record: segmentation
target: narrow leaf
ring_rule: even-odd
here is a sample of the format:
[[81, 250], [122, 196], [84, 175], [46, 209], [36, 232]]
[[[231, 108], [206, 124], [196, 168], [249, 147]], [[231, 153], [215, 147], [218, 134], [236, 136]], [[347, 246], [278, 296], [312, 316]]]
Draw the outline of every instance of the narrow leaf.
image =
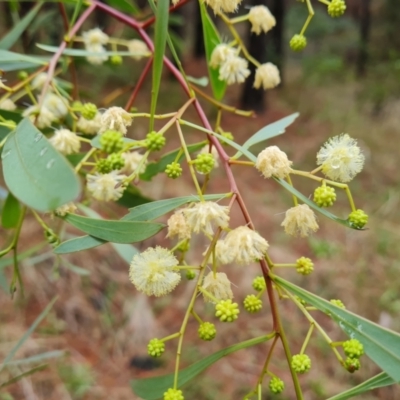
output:
[[152, 131], [154, 126], [154, 116], [156, 112], [156, 108], [159, 91], [161, 80], [163, 66], [163, 62], [168, 32], [169, 8], [169, 0], [157, 0], [157, 7], [155, 13], [156, 18], [155, 25], [154, 48], [154, 57], [152, 65], [152, 86], [151, 105], [150, 112], [152, 117], [150, 123], [150, 131]]
[[40, 365], [20, 374], [1, 384], [0, 385], [0, 389], [12, 384], [26, 377], [42, 370], [43, 370], [49, 366], [46, 364], [42, 364], [44, 365]]
[[23, 119], [16, 128], [9, 136], [6, 142], [1, 156], [3, 163], [3, 172], [5, 181], [9, 189], [18, 200], [36, 210], [43, 212], [47, 212], [76, 199], [80, 192], [80, 183], [78, 178], [71, 166], [67, 161], [49, 142], [46, 138], [32, 123], [29, 119]]
[[[225, 356], [232, 353], [264, 342], [272, 338], [274, 334], [268, 336], [264, 336], [252, 339], [230, 346], [200, 360], [179, 372], [178, 381], [178, 388], [188, 382], [210, 366]], [[168, 388], [173, 387], [174, 379], [174, 374], [171, 374], [162, 376], [131, 381], [131, 385], [134, 393], [145, 400], [156, 400], [162, 398], [163, 394]]]
[[1, 368], [0, 367], [0, 371], [10, 362], [15, 355], [16, 353], [23, 344], [37, 327], [47, 315], [50, 311], [56, 301], [58, 297], [56, 296], [50, 302], [35, 320], [28, 330], [27, 330], [17, 343], [10, 352], [5, 359]]
[[135, 5], [133, 1], [123, 0], [107, 0], [106, 3], [107, 3], [112, 7], [120, 10], [124, 12], [124, 13], [131, 14], [135, 15], [139, 13], [139, 10]]
[[9, 193], [5, 202], [2, 212], [2, 217], [1, 221], [3, 228], [7, 229], [14, 228], [17, 226], [20, 219], [21, 213], [21, 209], [20, 204], [16, 198], [10, 193]]
[[7, 33], [0, 41], [0, 49], [8, 50], [15, 44], [22, 34], [29, 26], [35, 17], [42, 5], [43, 4], [39, 3], [28, 12], [12, 29], [12, 30]]
[[213, 92], [214, 96], [217, 100], [221, 100], [223, 97], [227, 86], [225, 81], [219, 79], [219, 73], [218, 69], [211, 68], [209, 64], [213, 50], [221, 41], [218, 31], [215, 26], [209, 15], [204, 2], [199, 2], [202, 22], [206, 57], [208, 69], [211, 85]]
[[164, 226], [163, 224], [155, 223], [108, 220], [102, 220], [84, 217], [73, 214], [68, 214], [64, 219], [72, 225], [88, 234], [107, 241], [118, 243], [130, 243], [142, 241], [158, 233]]
[[[299, 113], [295, 113], [284, 118], [266, 126], [262, 128], [249, 138], [242, 146], [243, 148], [248, 149], [252, 146], [259, 143], [284, 133], [286, 128], [293, 123], [295, 119], [299, 116]], [[240, 151], [231, 158], [237, 159], [242, 155]]]
[[131, 186], [131, 185], [127, 187], [123, 193], [122, 197], [117, 201], [118, 204], [127, 208], [130, 208], [135, 207], [142, 204], [145, 204], [152, 201], [152, 199], [143, 195], [136, 186]]
[[400, 334], [382, 327], [366, 319], [344, 309], [339, 308], [328, 301], [305, 290], [279, 277], [274, 277], [273, 280], [278, 284], [292, 293], [296, 295], [321, 311], [331, 316], [338, 324], [343, 331], [352, 338], [359, 340], [363, 344], [365, 353], [386, 373], [397, 382], [400, 382]]
[[85, 250], [93, 248], [101, 245], [107, 242], [107, 241], [92, 236], [86, 235], [67, 240], [63, 242], [54, 249], [54, 254], [64, 254], [76, 252]]
[[[188, 196], [162, 200], [149, 203], [130, 209], [130, 212], [122, 218], [122, 220], [131, 221], [150, 221], [155, 219], [185, 204], [192, 202], [199, 202], [200, 198], [194, 195], [192, 196]], [[208, 195], [203, 196], [205, 200], [209, 201], [214, 200], [219, 200], [226, 197], [230, 196], [230, 193], [226, 194], [222, 194]]]
[[11, 366], [19, 366], [40, 362], [54, 358], [58, 358], [66, 354], [66, 351], [62, 350], [53, 350], [55, 351], [51, 351], [34, 355], [23, 359], [13, 360], [15, 361], [11, 361], [6, 365]]
[[391, 385], [397, 383], [393, 379], [383, 372], [356, 386], [349, 389], [335, 396], [329, 398], [328, 400], [346, 400], [352, 398], [368, 391]]

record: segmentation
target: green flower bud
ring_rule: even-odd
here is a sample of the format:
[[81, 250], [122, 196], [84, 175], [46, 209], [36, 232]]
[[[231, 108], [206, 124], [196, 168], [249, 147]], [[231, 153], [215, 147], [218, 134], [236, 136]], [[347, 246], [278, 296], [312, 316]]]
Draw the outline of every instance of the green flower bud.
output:
[[304, 257], [302, 257], [296, 260], [296, 271], [300, 274], [304, 275], [308, 275], [312, 273], [314, 269], [314, 265], [310, 258]]
[[170, 388], [164, 393], [164, 395], [163, 400], [184, 400], [184, 397], [181, 390]]
[[284, 383], [281, 379], [277, 377], [273, 377], [270, 381], [269, 383], [269, 387], [272, 393], [277, 394], [281, 393], [284, 389], [285, 387]]
[[194, 164], [197, 171], [198, 172], [202, 174], [209, 174], [212, 170], [214, 167], [215, 163], [215, 159], [212, 153], [201, 153], [197, 155], [196, 160], [194, 160]]
[[359, 359], [355, 358], [349, 358], [351, 357], [345, 359], [344, 365], [345, 369], [351, 373], [353, 373], [358, 370], [360, 369], [361, 365]]
[[345, 353], [349, 358], [360, 358], [364, 353], [364, 349], [362, 344], [356, 339], [353, 339], [343, 342], [342, 346]]
[[367, 224], [368, 220], [368, 216], [363, 210], [359, 209], [350, 213], [347, 220], [348, 220], [353, 227], [357, 229], [361, 229]]
[[98, 110], [96, 105], [92, 103], [86, 103], [81, 107], [80, 111], [82, 115], [82, 117], [86, 119], [87, 120], [92, 120], [94, 119], [96, 115]]
[[99, 159], [96, 163], [96, 169], [99, 173], [104, 174], [106, 174], [112, 171], [112, 167], [110, 162], [107, 157], [107, 159]]
[[205, 341], [209, 341], [213, 340], [216, 336], [216, 329], [214, 324], [209, 322], [204, 322], [199, 326], [198, 333], [199, 337], [203, 340]]
[[153, 131], [149, 133], [148, 133], [146, 137], [146, 145], [149, 150], [153, 151], [157, 151], [161, 150], [164, 146], [166, 142], [164, 135], [157, 132]]
[[108, 130], [103, 133], [100, 137], [100, 141], [101, 149], [107, 153], [113, 153], [121, 151], [124, 145], [123, 137], [122, 133], [118, 132], [119, 131]]
[[344, 304], [341, 300], [337, 299], [331, 299], [330, 302], [331, 303], [338, 307], [342, 309], [346, 309], [345, 305]]
[[244, 300], [244, 308], [250, 313], [255, 313], [261, 310], [262, 306], [262, 301], [254, 295], [248, 295]]
[[[223, 132], [222, 135], [223, 137], [228, 139], [232, 141], [234, 140], [234, 137], [232, 133], [230, 132]], [[221, 139], [218, 140], [224, 145], [228, 145], [229, 144]]]
[[309, 357], [305, 354], [297, 354], [299, 355], [295, 355], [292, 357], [291, 366], [294, 371], [302, 374], [309, 371], [311, 367], [311, 361]]
[[238, 305], [237, 303], [233, 303], [230, 299], [226, 300], [223, 300], [219, 301], [216, 305], [216, 311], [215, 316], [219, 318], [221, 322], [232, 322], [238, 318], [239, 310]]
[[344, 0], [331, 0], [330, 4], [328, 6], [328, 14], [332, 17], [339, 17], [343, 15], [346, 9], [346, 4]]
[[44, 232], [46, 239], [48, 242], [50, 244], [55, 247], [56, 246], [60, 243], [60, 241], [58, 237], [53, 231], [54, 230], [49, 229]]
[[336, 200], [336, 195], [335, 190], [333, 187], [325, 186], [327, 185], [322, 185], [322, 186], [315, 189], [314, 193], [314, 197], [313, 199], [316, 204], [320, 207], [329, 207], [333, 205], [333, 204]]
[[108, 156], [107, 159], [110, 164], [111, 168], [111, 170], [119, 170], [123, 168], [125, 164], [125, 160], [122, 156], [122, 155], [117, 153], [113, 153]]
[[123, 62], [123, 60], [121, 56], [119, 55], [112, 55], [110, 59], [111, 64], [116, 65], [121, 65]]
[[296, 34], [291, 38], [291, 39], [289, 44], [291, 49], [294, 51], [301, 51], [306, 47], [307, 43], [306, 37], [304, 35]]
[[80, 111], [82, 109], [83, 105], [81, 101], [74, 101], [71, 106], [74, 111]]
[[255, 277], [252, 283], [253, 288], [257, 291], [261, 291], [265, 289], [266, 287], [265, 279], [261, 276]]
[[181, 176], [183, 171], [181, 165], [177, 162], [172, 162], [166, 166], [165, 172], [168, 177], [174, 179], [175, 179]]
[[28, 78], [29, 74], [25, 71], [19, 71], [18, 74], [18, 79], [22, 81]]
[[153, 357], [159, 357], [164, 353], [165, 349], [165, 343], [160, 340], [156, 338], [152, 339], [151, 339], [147, 346], [148, 350], [148, 354]]
[[189, 269], [186, 272], [186, 277], [188, 280], [192, 280], [195, 279], [196, 275], [196, 274], [193, 270]]
[[182, 252], [187, 252], [190, 248], [190, 241], [188, 240], [181, 242], [180, 244], [177, 248], [177, 250], [181, 251]]
[[295, 298], [301, 305], [306, 306], [307, 304], [307, 302], [299, 297], [300, 296], [295, 296]]

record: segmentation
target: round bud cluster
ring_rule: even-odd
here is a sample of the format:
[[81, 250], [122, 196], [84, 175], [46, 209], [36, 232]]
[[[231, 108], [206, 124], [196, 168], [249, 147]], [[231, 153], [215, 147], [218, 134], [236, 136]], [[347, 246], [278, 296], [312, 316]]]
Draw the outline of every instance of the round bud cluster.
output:
[[93, 120], [97, 114], [98, 110], [96, 105], [92, 103], [86, 103], [81, 107], [80, 111], [82, 116], [87, 120]]
[[361, 229], [367, 224], [368, 220], [368, 216], [363, 210], [359, 209], [358, 210], [351, 212], [348, 217], [348, 221], [349, 221], [351, 225], [357, 229]]
[[209, 174], [212, 170], [214, 167], [215, 163], [215, 159], [212, 153], [201, 153], [197, 155], [196, 160], [194, 160], [194, 164], [197, 171], [202, 174]]
[[356, 339], [353, 339], [343, 342], [342, 346], [345, 353], [349, 358], [360, 358], [364, 353], [364, 349], [362, 344]]
[[151, 339], [147, 346], [148, 350], [148, 354], [153, 357], [159, 357], [164, 353], [165, 349], [165, 343], [160, 340], [156, 338], [152, 339]]
[[216, 329], [214, 324], [209, 322], [204, 322], [199, 326], [198, 333], [199, 337], [203, 340], [207, 341], [211, 341], [212, 340], [216, 337]]
[[161, 150], [164, 146], [166, 142], [164, 135], [155, 131], [151, 131], [153, 132], [148, 133], [146, 137], [146, 145], [148, 149], [149, 150], [153, 151], [157, 151]]
[[80, 101], [74, 101], [71, 106], [74, 112], [75, 111], [80, 111], [82, 109], [83, 105], [84, 104]]
[[257, 291], [261, 291], [265, 289], [266, 287], [265, 279], [261, 276], [255, 277], [252, 283], [253, 288]]
[[291, 49], [294, 51], [301, 51], [306, 47], [307, 43], [306, 37], [303, 35], [299, 34], [295, 34], [291, 39], [289, 44]]
[[96, 169], [99, 173], [104, 174], [111, 172], [111, 166], [109, 161], [108, 158], [106, 159], [99, 159], [96, 163]]
[[115, 55], [111, 56], [110, 60], [111, 64], [116, 65], [121, 65], [123, 62], [123, 60], [121, 56], [119, 55]]
[[359, 370], [361, 365], [359, 359], [355, 358], [351, 358], [349, 357], [344, 361], [344, 365], [345, 369], [351, 373], [353, 373], [358, 370]]
[[186, 277], [188, 280], [192, 280], [196, 277], [196, 273], [193, 270], [189, 269], [186, 272]]
[[254, 295], [248, 295], [244, 300], [244, 308], [250, 313], [255, 313], [261, 310], [262, 306], [262, 301]]
[[183, 171], [181, 165], [177, 162], [174, 161], [166, 166], [165, 172], [168, 177], [174, 179], [175, 179], [181, 176]]
[[[234, 137], [232, 133], [230, 132], [223, 132], [222, 135], [223, 137], [228, 139], [232, 141], [234, 140]], [[229, 144], [221, 139], [220, 141], [221, 141], [223, 145], [227, 145]]]
[[285, 387], [284, 383], [281, 379], [277, 377], [273, 377], [270, 381], [269, 383], [269, 387], [272, 393], [277, 394], [281, 393], [284, 389]]
[[122, 155], [117, 153], [113, 153], [108, 156], [107, 159], [109, 161], [111, 168], [111, 170], [119, 170], [123, 168], [125, 164], [125, 160], [122, 156]]
[[297, 354], [292, 357], [291, 366], [294, 371], [301, 374], [309, 371], [311, 367], [311, 361], [309, 357], [305, 354]]
[[26, 71], [19, 71], [18, 74], [18, 79], [22, 81], [28, 78], [29, 75], [28, 74]]
[[188, 240], [184, 240], [186, 241], [182, 241], [177, 248], [177, 250], [178, 250], [185, 253], [186, 252], [190, 249], [190, 241]]
[[332, 187], [328, 187], [330, 186], [323, 185], [323, 186], [316, 188], [314, 192], [314, 197], [313, 199], [316, 204], [320, 207], [329, 207], [333, 205], [333, 204], [336, 200], [336, 196], [335, 189]]
[[228, 299], [229, 300], [221, 300], [216, 306], [216, 311], [215, 316], [219, 318], [221, 322], [232, 322], [238, 318], [239, 310], [238, 305], [237, 303], [233, 303], [232, 300]]
[[330, 302], [331, 303], [336, 306], [343, 309], [347, 309], [346, 308], [344, 304], [341, 300], [337, 299], [331, 299]]
[[328, 6], [328, 14], [332, 17], [339, 17], [343, 15], [346, 9], [346, 5], [344, 0], [331, 0], [330, 4]]
[[164, 395], [163, 400], [184, 400], [184, 397], [181, 390], [170, 388], [164, 393]]
[[121, 151], [124, 145], [124, 142], [122, 137], [122, 133], [118, 132], [119, 131], [108, 130], [103, 133], [100, 137], [100, 143], [101, 149], [107, 153], [113, 153]]
[[312, 273], [314, 269], [314, 265], [310, 258], [304, 257], [302, 257], [296, 260], [296, 271], [300, 274], [304, 275], [308, 275]]

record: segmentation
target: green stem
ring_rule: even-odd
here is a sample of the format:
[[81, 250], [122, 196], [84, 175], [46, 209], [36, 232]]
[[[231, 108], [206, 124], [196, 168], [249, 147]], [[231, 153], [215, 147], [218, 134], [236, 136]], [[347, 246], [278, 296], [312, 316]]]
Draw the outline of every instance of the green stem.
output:
[[314, 11], [310, 0], [306, 0], [307, 7], [309, 14], [305, 23], [300, 33], [300, 35], [303, 35], [308, 26], [314, 15]]
[[310, 339], [315, 326], [313, 322], [312, 324], [311, 322], [309, 330], [305, 339], [303, 343], [302, 347], [300, 351], [300, 354], [304, 354], [305, 351]]
[[[294, 195], [292, 195], [294, 203], [294, 206], [297, 206], [298, 204], [298, 200], [296, 196]], [[292, 180], [291, 181], [290, 175], [287, 175], [286, 179], [287, 181], [290, 185], [291, 186], [293, 187]]]

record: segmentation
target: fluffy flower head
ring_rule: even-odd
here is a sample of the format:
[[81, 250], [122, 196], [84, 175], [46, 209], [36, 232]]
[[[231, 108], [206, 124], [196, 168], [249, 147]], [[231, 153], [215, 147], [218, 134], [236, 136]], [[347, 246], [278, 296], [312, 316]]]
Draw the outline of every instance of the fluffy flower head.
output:
[[270, 63], [265, 63], [256, 69], [254, 85], [253, 86], [258, 89], [262, 86], [264, 90], [270, 89], [274, 88], [279, 85], [281, 81], [280, 76], [279, 70], [274, 64]]
[[107, 174], [102, 174], [96, 173], [93, 175], [87, 175], [87, 188], [88, 190], [94, 198], [100, 201], [115, 201], [122, 197], [125, 187], [121, 183], [126, 176], [124, 175], [120, 175], [117, 171], [113, 171]]
[[205, 302], [210, 302], [215, 304], [222, 300], [227, 300], [233, 298], [233, 293], [231, 287], [231, 283], [225, 273], [216, 273], [215, 276], [212, 270], [204, 279], [202, 286], [205, 290], [217, 299], [217, 302], [209, 297], [204, 293], [204, 298]]
[[103, 32], [98, 28], [95, 28], [88, 31], [83, 32], [83, 34], [82, 34], [85, 46], [100, 45], [104, 45], [108, 43], [109, 37], [108, 35]]
[[[47, 79], [48, 75], [47, 73], [43, 72], [41, 73], [39, 73], [31, 82], [31, 84], [32, 88], [38, 90], [38, 91], [42, 89]], [[49, 88], [50, 90], [50, 87]]]
[[134, 60], [139, 60], [143, 57], [149, 56], [151, 54], [146, 44], [141, 40], [135, 39], [133, 39], [128, 42], [128, 51], [132, 53], [132, 58], [136, 59]]
[[101, 127], [101, 114], [97, 113], [95, 117], [91, 120], [87, 120], [82, 116], [81, 115], [77, 123], [77, 130], [81, 132], [86, 134], [93, 135], [97, 134]]
[[122, 153], [122, 156], [125, 161], [124, 167], [120, 171], [128, 175], [129, 175], [136, 171], [140, 174], [145, 172], [147, 163], [147, 160], [144, 162], [142, 164], [139, 171], [137, 171], [139, 165], [143, 158], [143, 155], [141, 154], [137, 151], [132, 151], [134, 152], [128, 152]]
[[91, 53], [95, 53], [94, 54], [88, 55], [86, 58], [89, 63], [95, 65], [100, 65], [107, 61], [109, 57], [106, 53], [106, 49], [100, 44], [94, 44], [86, 46], [86, 50]]
[[29, 107], [24, 111], [22, 115], [25, 117], [29, 117], [29, 119], [33, 122], [37, 121], [36, 122], [37, 127], [41, 129], [51, 126], [52, 123], [57, 120], [57, 117], [46, 107], [41, 107], [40, 111], [37, 105], [34, 105]]
[[230, 46], [224, 43], [221, 43], [216, 46], [213, 50], [211, 54], [210, 61], [210, 63], [209, 63], [212, 68], [216, 68], [223, 64], [228, 58], [236, 55], [236, 50]]
[[276, 20], [267, 7], [263, 5], [259, 5], [251, 8], [249, 12], [249, 20], [252, 26], [251, 31], [256, 33], [258, 36], [262, 31], [266, 33], [276, 25]]
[[79, 152], [80, 146], [80, 141], [78, 136], [73, 132], [67, 129], [59, 129], [61, 130], [56, 130], [54, 135], [49, 139], [50, 143], [61, 153], [65, 155], [69, 155], [70, 154]]
[[60, 216], [64, 216], [68, 213], [74, 213], [77, 209], [76, 205], [73, 202], [69, 202], [57, 208], [54, 212], [56, 215]]
[[286, 213], [285, 218], [281, 225], [284, 229], [287, 234], [297, 237], [307, 237], [311, 233], [316, 231], [319, 227], [316, 221], [315, 215], [308, 205], [302, 204], [303, 205], [298, 205], [287, 210]]
[[275, 176], [281, 179], [285, 178], [289, 174], [291, 170], [291, 166], [292, 162], [288, 160], [287, 155], [276, 146], [270, 146], [259, 153], [255, 166], [263, 175], [265, 178], [269, 178]]
[[44, 98], [43, 104], [43, 108], [46, 108], [58, 119], [62, 118], [66, 116], [68, 112], [68, 108], [67, 107], [68, 103], [67, 100], [53, 93], [48, 93]]
[[178, 211], [169, 218], [167, 222], [168, 226], [168, 232], [167, 237], [171, 237], [178, 236], [178, 240], [188, 239], [192, 236], [191, 235], [190, 229], [182, 212]]
[[200, 202], [196, 203], [192, 203], [189, 207], [182, 209], [183, 214], [189, 227], [192, 232], [198, 233], [202, 231], [207, 235], [211, 235], [214, 233], [213, 226], [224, 228], [227, 228], [229, 224], [229, 207], [225, 206], [221, 206], [214, 202]]
[[221, 65], [219, 71], [219, 79], [227, 82], [228, 85], [236, 83], [243, 83], [250, 74], [250, 70], [248, 68], [248, 64], [247, 60], [243, 58], [236, 55], [228, 56], [225, 61]]
[[104, 132], [108, 130], [114, 130], [119, 132], [125, 135], [127, 132], [127, 127], [131, 125], [133, 117], [121, 107], [111, 107], [104, 112], [101, 117], [101, 132]]
[[214, 13], [218, 13], [218, 12], [222, 11], [227, 13], [236, 11], [237, 8], [241, 1], [242, 0], [205, 0], [206, 4], [211, 8], [213, 9]]
[[347, 134], [344, 134], [330, 138], [321, 148], [317, 154], [317, 164], [322, 166], [322, 172], [329, 178], [333, 180], [345, 183], [351, 181], [363, 168], [365, 158], [357, 144], [356, 140], [352, 138]]
[[14, 102], [10, 99], [6, 99], [0, 102], [0, 109], [9, 111], [13, 111], [17, 108]]
[[256, 232], [246, 226], [241, 226], [229, 232], [224, 240], [218, 240], [216, 247], [216, 255], [219, 261], [223, 264], [228, 264], [234, 262], [241, 264], [248, 264], [258, 260], [262, 259], [265, 255], [269, 246], [268, 242]]
[[136, 289], [148, 295], [161, 296], [168, 294], [177, 286], [181, 279], [181, 275], [176, 267], [178, 266], [178, 261], [171, 253], [168, 249], [157, 246], [156, 248], [149, 248], [145, 251], [134, 256], [130, 266], [129, 277]]

